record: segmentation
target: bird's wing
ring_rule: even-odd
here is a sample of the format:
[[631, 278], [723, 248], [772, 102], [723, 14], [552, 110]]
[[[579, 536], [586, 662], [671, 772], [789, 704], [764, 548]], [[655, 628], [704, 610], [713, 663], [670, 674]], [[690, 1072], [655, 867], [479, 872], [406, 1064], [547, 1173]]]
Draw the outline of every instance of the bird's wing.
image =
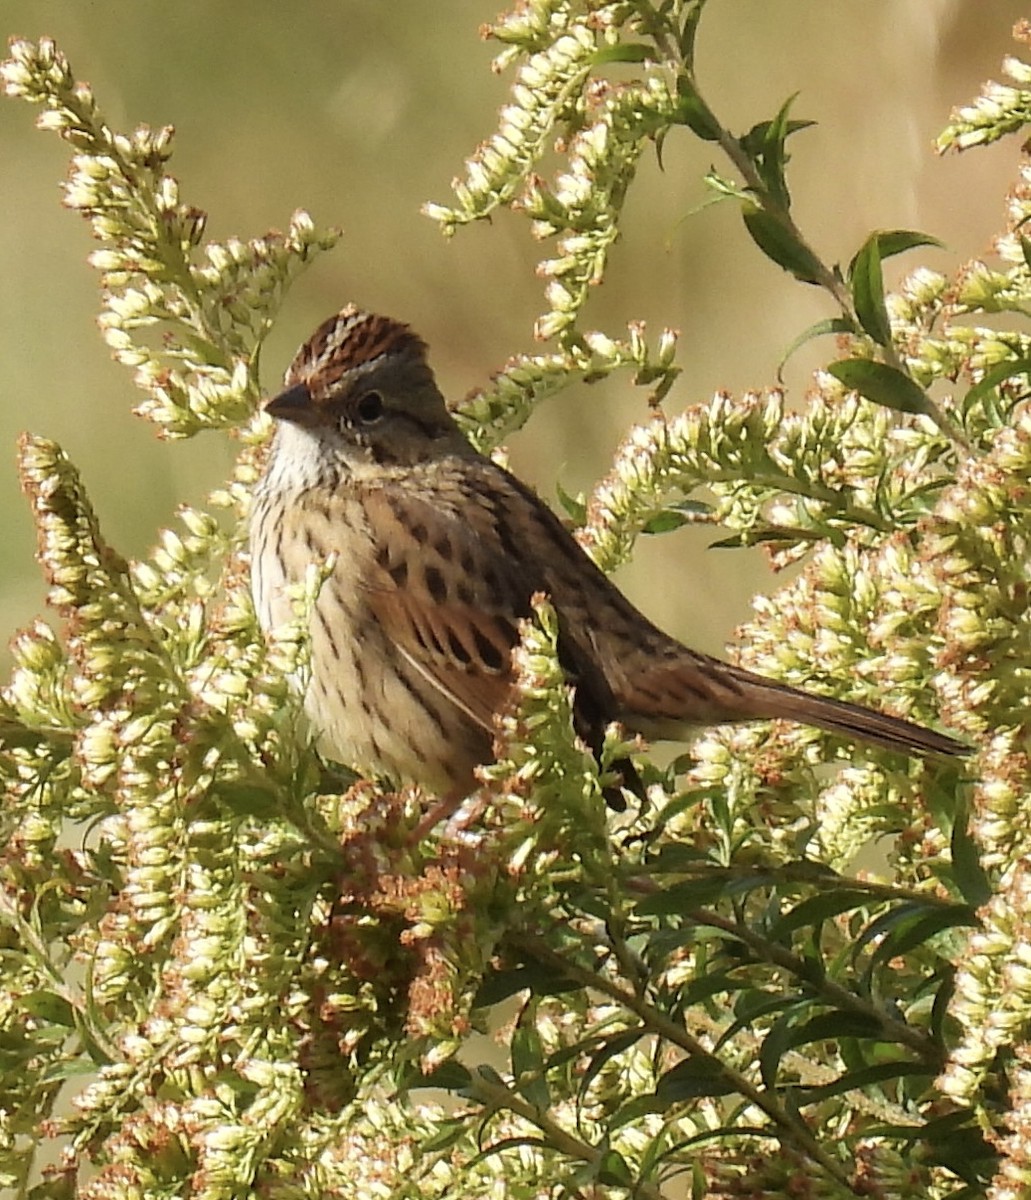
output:
[[505, 553], [491, 507], [464, 506], [460, 515], [408, 491], [379, 489], [367, 493], [363, 506], [373, 545], [377, 547], [376, 561], [359, 582], [368, 607], [400, 656], [486, 731], [493, 732], [493, 715], [504, 707], [514, 683], [510, 653], [519, 640], [519, 620], [531, 614], [530, 599], [539, 581], [519, 562]]
[[[510, 653], [519, 640], [519, 621], [531, 615], [534, 593], [547, 594], [557, 604], [559, 660], [574, 691], [575, 730], [598, 757], [607, 724], [617, 716], [618, 704], [595, 652], [589, 624], [580, 611], [584, 597], [578, 596], [576, 610], [568, 613], [559, 600], [568, 597], [581, 574], [585, 583], [600, 575], [555, 517], [534, 495], [500, 470], [491, 489], [464, 495], [453, 509], [409, 491], [379, 490], [366, 496], [363, 507], [373, 545], [379, 547], [376, 563], [361, 585], [368, 605], [400, 656], [480, 726], [493, 734], [495, 714], [503, 710], [514, 684]], [[642, 787], [631, 762], [613, 764], [624, 785], [639, 793]], [[616, 786], [605, 794], [614, 807], [624, 807]], [[547, 568], [561, 562], [560, 574]], [[547, 537], [547, 546], [532, 544]]]

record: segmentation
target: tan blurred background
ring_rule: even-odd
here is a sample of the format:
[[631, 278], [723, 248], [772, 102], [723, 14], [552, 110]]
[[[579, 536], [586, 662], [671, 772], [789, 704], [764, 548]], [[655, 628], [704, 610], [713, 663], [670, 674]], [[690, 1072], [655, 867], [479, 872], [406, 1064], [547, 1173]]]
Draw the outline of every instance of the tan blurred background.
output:
[[[347, 237], [294, 287], [264, 358], [272, 388], [296, 345], [321, 318], [349, 300], [410, 320], [430, 342], [443, 386], [453, 396], [476, 386], [511, 353], [532, 349], [531, 324], [543, 305], [533, 266], [543, 254], [523, 222], [506, 214], [447, 243], [418, 209], [427, 198], [445, 202], [463, 159], [492, 129], [509, 80], [487, 70], [493, 49], [476, 35], [503, 0], [313, 0], [291, 5], [261, 0], [242, 6], [191, 0], [113, 5], [79, 0], [4, 0], [0, 24], [6, 36], [53, 35], [116, 129], [173, 123], [179, 131], [170, 170], [180, 179], [183, 199], [211, 212], [210, 236], [258, 235], [304, 205], [320, 224], [342, 224]], [[913, 227], [939, 235], [949, 248], [907, 257], [944, 269], [988, 250], [1019, 155], [1016, 141], [940, 161], [930, 145], [953, 104], [966, 102], [1012, 49], [1010, 26], [1031, 11], [1031, 0], [711, 0], [700, 38], [699, 73], [710, 104], [739, 131], [773, 114], [789, 93], [801, 92], [793, 114], [820, 121], [793, 141], [792, 182], [799, 222], [828, 261], [847, 261], [871, 228]], [[165, 445], [129, 410], [139, 400], [126, 370], [112, 363], [95, 327], [96, 275], [84, 260], [92, 247], [87, 225], [58, 202], [69, 148], [33, 127], [35, 111], [19, 100], [0, 101], [3, 284], [0, 297], [0, 642], [40, 610], [43, 595], [28, 512], [14, 476], [15, 440], [24, 428], [58, 439], [82, 470], [109, 539], [126, 554], [143, 554], [181, 499], [197, 501], [226, 474], [233, 450], [217, 435]], [[803, 327], [832, 312], [821, 295], [792, 281], [754, 250], [730, 204], [683, 219], [705, 196], [700, 180], [715, 154], [685, 131], [667, 140], [663, 174], [649, 156], [630, 200], [626, 236], [588, 313], [588, 324], [618, 334], [629, 318], [680, 328], [683, 377], [667, 409], [706, 399], [715, 390], [768, 386], [784, 348]], [[622, 583], [650, 614], [703, 649], [720, 649], [747, 611], [752, 590], [773, 585], [759, 552], [703, 552], [711, 532], [691, 529], [646, 544]], [[556, 475], [573, 491], [602, 474], [623, 428], [643, 415], [644, 394], [622, 379], [560, 397], [512, 442], [513, 464], [551, 499]], [[794, 398], [801, 398], [819, 350], [796, 358], [787, 377]], [[680, 587], [649, 587], [650, 569], [681, 561]]]

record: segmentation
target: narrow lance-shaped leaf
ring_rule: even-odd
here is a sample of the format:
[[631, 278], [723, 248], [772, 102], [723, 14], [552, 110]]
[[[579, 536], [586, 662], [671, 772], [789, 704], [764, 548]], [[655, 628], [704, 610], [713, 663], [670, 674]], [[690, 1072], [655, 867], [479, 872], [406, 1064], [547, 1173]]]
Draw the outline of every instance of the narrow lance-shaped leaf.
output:
[[683, 22], [678, 40], [679, 48], [684, 66], [688, 71], [692, 70], [694, 65], [695, 43], [699, 23], [706, 0], [689, 0], [684, 6]]
[[690, 1057], [677, 1064], [660, 1078], [656, 1087], [656, 1097], [664, 1106], [670, 1106], [701, 1097], [717, 1097], [730, 1094], [734, 1088], [718, 1060], [711, 1057]]
[[546, 1110], [551, 1102], [549, 1089], [544, 1073], [544, 1058], [539, 1034], [535, 1025], [537, 1006], [531, 1003], [524, 1009], [513, 1035], [511, 1045], [512, 1067], [518, 1091], [539, 1110]]
[[[920, 246], [943, 247], [943, 243], [931, 235], [919, 231], [897, 229], [875, 231], [868, 240], [876, 240], [880, 259], [883, 260]], [[860, 252], [851, 260], [848, 270], [848, 277], [851, 278]]]
[[879, 345], [888, 346], [891, 342], [891, 327], [885, 300], [880, 248], [877, 234], [873, 234], [864, 244], [853, 260], [850, 278], [852, 296], [857, 316], [865, 332]]
[[747, 231], [761, 251], [776, 264], [792, 274], [802, 282], [818, 285], [824, 273], [821, 262], [785, 222], [768, 212], [753, 201], [746, 201], [742, 207], [742, 215]]
[[848, 388], [857, 392], [869, 401], [897, 411], [924, 414], [929, 412], [929, 400], [923, 389], [909, 376], [889, 365], [862, 358], [852, 358], [832, 363], [827, 368], [828, 372]]
[[655, 51], [653, 47], [643, 43], [616, 43], [611, 45], [604, 46], [595, 51], [593, 60], [595, 65], [618, 62], [640, 63], [655, 58]]
[[759, 123], [739, 140], [739, 145], [753, 162], [766, 188], [769, 197], [778, 206], [786, 211], [790, 208], [790, 194], [787, 186], [785, 170], [789, 158], [785, 149], [786, 140], [791, 134], [812, 126], [814, 122], [806, 120], [789, 120], [789, 111], [796, 97], [792, 95], [783, 105], [773, 120]]
[[992, 894], [991, 880], [982, 865], [980, 849], [972, 836], [968, 825], [967, 814], [963, 812], [954, 823], [951, 838], [952, 873], [954, 881], [964, 900], [974, 909], [988, 902]]
[[871, 959], [871, 967], [890, 961], [893, 957], [904, 955], [945, 930], [977, 925], [977, 918], [973, 910], [965, 906], [957, 905], [946, 907], [938, 907], [899, 924], [880, 941]]
[[851, 319], [844, 317], [824, 318], [814, 323], [793, 339], [785, 351], [777, 367], [776, 375], [779, 382], [783, 382], [783, 371], [791, 357], [804, 345], [818, 337], [828, 334], [847, 334], [856, 332], [855, 326]]
[[618, 1151], [610, 1149], [605, 1154], [598, 1168], [597, 1176], [600, 1183], [605, 1186], [625, 1188], [632, 1188], [634, 1179], [626, 1160]]
[[844, 912], [870, 904], [872, 896], [867, 891], [842, 887], [838, 890], [819, 893], [802, 901], [778, 919], [769, 932], [770, 940], [781, 941], [797, 929], [827, 920]]
[[933, 1077], [934, 1070], [926, 1065], [904, 1060], [872, 1064], [868, 1067], [846, 1072], [837, 1079], [829, 1083], [805, 1089], [799, 1097], [799, 1103], [803, 1106], [821, 1103], [842, 1093], [867, 1089], [872, 1085], [904, 1079]]
[[1024, 376], [1031, 380], [1031, 358], [1014, 358], [998, 363], [986, 373], [979, 382], [964, 395], [962, 405], [965, 409], [981, 401], [993, 390], [1009, 380]]

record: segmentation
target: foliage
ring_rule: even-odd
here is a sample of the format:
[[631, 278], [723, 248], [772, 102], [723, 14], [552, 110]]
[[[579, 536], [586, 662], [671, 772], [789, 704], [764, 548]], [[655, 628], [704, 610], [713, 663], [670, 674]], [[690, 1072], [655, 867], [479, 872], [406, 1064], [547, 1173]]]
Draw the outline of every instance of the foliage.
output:
[[[97, 236], [104, 335], [146, 395], [139, 411], [168, 436], [237, 428], [244, 444], [236, 472], [206, 511], [186, 510], [145, 560], [127, 563], [104, 540], [75, 470], [57, 445], [28, 436], [20, 459], [61, 634], [40, 620], [15, 639], [15, 672], [0, 698], [4, 847], [0, 859], [0, 1182], [28, 1196], [538, 1196], [785, 1195], [923, 1197], [1026, 1194], [1029, 1096], [1028, 753], [1029, 346], [1031, 166], [1023, 162], [995, 262], [966, 264], [952, 279], [918, 267], [895, 294], [885, 295], [880, 263], [932, 240], [912, 231], [873, 231], [845, 268], [825, 264], [794, 222], [786, 147], [807, 124], [784, 107], [740, 136], [728, 132], [697, 87], [693, 59], [703, 0], [525, 0], [488, 30], [515, 79], [496, 134], [471, 158], [452, 204], [428, 207], [447, 233], [509, 205], [554, 247], [545, 261], [547, 354], [515, 360], [461, 411], [470, 433], [489, 446], [526, 421], [540, 400], [574, 384], [623, 370], [654, 392], [655, 419], [630, 432], [588, 502], [568, 501], [584, 545], [607, 570], [631, 555], [637, 537], [701, 520], [720, 528], [720, 545], [766, 544], [776, 565], [805, 560], [798, 580], [757, 604], [740, 653], [757, 670], [951, 727], [981, 748], [967, 764], [913, 762], [797, 728], [713, 729], [666, 771], [640, 759], [648, 796], [618, 817], [604, 807], [608, 765], [632, 751], [612, 728], [601, 765], [574, 739], [552, 613], [543, 597], [517, 654], [522, 699], [499, 723], [496, 763], [484, 769], [475, 821], [414, 840], [424, 798], [346, 779], [310, 748], [296, 700], [317, 565], [292, 623], [267, 642], [257, 632], [239, 535], [269, 422], [257, 410], [256, 358], [291, 277], [333, 239], [296, 213], [286, 235], [203, 245], [204, 214], [178, 199], [169, 131], [114, 134], [53, 44], [15, 42], [1, 76], [75, 151], [65, 201], [88, 217]], [[603, 275], [638, 161], [677, 133], [707, 140], [728, 164], [707, 179], [763, 254], [828, 297], [834, 315], [802, 336], [836, 333], [839, 350], [800, 409], [777, 393], [717, 398], [667, 418], [659, 406], [676, 379], [674, 335], [613, 337], [581, 326], [592, 287]], [[952, 118], [942, 149], [987, 143], [1028, 124], [1027, 66], [1007, 63], [1016, 88], [995, 86]], [[63, 1159], [32, 1183], [35, 1154], [51, 1138]], [[877, 845], [876, 871], [857, 865]], [[560, 166], [544, 178], [556, 138]]]

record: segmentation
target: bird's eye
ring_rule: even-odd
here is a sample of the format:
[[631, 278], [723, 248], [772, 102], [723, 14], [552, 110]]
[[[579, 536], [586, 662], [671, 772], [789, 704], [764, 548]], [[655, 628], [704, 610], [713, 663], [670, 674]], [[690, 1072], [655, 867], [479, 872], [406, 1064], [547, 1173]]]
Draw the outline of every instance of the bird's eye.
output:
[[380, 393], [372, 391], [363, 395], [357, 403], [355, 410], [358, 420], [363, 424], [373, 424], [383, 415], [385, 408], [383, 399]]

